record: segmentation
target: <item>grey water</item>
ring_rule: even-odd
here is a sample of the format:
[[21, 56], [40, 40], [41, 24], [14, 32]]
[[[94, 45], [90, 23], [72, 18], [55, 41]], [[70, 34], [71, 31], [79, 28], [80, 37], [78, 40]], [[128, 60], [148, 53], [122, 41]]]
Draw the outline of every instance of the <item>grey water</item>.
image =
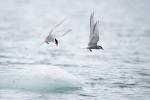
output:
[[[118, 100], [150, 100], [150, 9], [150, 0], [0, 0], [0, 80], [2, 83], [2, 79], [12, 78], [11, 73], [18, 75], [16, 72], [28, 67], [32, 68], [32, 66], [45, 66], [49, 67], [54, 66], [58, 67], [75, 76], [78, 76], [82, 78], [83, 84], [81, 89], [67, 91], [67, 88], [60, 92], [53, 91], [49, 92], [35, 91], [11, 88], [7, 87], [7, 84], [4, 88], [0, 88], [0, 100]], [[94, 11], [96, 19], [99, 19], [100, 23], [99, 30], [100, 28], [100, 39], [99, 44], [103, 46], [104, 50], [93, 50], [93, 52], [79, 48], [88, 43], [89, 31], [89, 17], [92, 11]], [[60, 40], [59, 47], [52, 44], [47, 45], [42, 43], [45, 37], [54, 24], [64, 18], [67, 18], [65, 25], [62, 25], [63, 28], [70, 28], [74, 30]], [[8, 77], [1, 77], [5, 75]]]

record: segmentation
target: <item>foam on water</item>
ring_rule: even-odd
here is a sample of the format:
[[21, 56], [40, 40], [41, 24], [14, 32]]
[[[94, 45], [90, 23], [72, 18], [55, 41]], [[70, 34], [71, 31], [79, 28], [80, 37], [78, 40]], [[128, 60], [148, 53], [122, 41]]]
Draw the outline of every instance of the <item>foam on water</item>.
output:
[[41, 66], [25, 66], [24, 68], [15, 70], [16, 71], [11, 71], [8, 73], [1, 73], [0, 78], [0, 88], [19, 89], [27, 90], [42, 91], [46, 91], [65, 90], [76, 89], [80, 88], [82, 83], [81, 80], [69, 73], [62, 69], [58, 67], [52, 66], [48, 67], [50, 66], [39, 65]]

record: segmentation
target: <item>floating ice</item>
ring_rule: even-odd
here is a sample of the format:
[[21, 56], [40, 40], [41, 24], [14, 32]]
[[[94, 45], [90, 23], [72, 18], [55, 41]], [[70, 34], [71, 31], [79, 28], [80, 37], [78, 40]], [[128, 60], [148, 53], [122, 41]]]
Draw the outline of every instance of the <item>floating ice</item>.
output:
[[37, 66], [33, 66], [29, 65], [31, 66], [26, 66], [22, 68], [11, 71], [8, 73], [1, 73], [0, 76], [0, 88], [4, 88], [19, 89], [29, 90], [42, 91], [48, 91], [63, 90], [74, 89], [81, 88], [82, 83], [81, 80], [69, 73], [62, 69], [58, 67], [52, 66], [48, 67], [50, 66], [41, 65]]

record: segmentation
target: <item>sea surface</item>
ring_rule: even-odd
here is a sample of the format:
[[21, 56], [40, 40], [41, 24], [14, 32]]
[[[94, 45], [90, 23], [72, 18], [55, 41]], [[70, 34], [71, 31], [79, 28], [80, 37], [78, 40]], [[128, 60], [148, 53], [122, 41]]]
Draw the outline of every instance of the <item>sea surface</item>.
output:
[[[150, 100], [150, 0], [0, 0], [0, 100]], [[105, 50], [95, 50], [91, 51], [83, 49], [80, 47], [87, 45], [89, 36], [89, 18], [92, 11], [95, 11], [95, 20], [99, 20], [100, 40], [98, 44], [102, 46]], [[54, 25], [64, 18], [66, 19], [64, 24], [57, 29], [62, 29], [57, 34], [61, 34], [64, 29], [72, 29], [72, 32], [71, 32], [59, 40], [59, 44], [57, 47], [53, 42], [48, 45], [42, 43], [45, 37]], [[80, 77], [80, 81], [82, 81], [82, 85], [77, 89], [68, 89], [68, 86], [77, 82], [71, 77]], [[43, 83], [50, 79], [43, 78], [44, 76], [41, 76], [40, 71], [43, 71], [45, 76], [53, 79], [57, 78], [63, 81], [55, 81], [55, 86], [53, 86]], [[49, 91], [40, 91], [47, 89], [60, 87], [63, 85], [67, 86], [60, 91], [53, 90]], [[43, 82], [39, 84], [32, 84], [31, 80], [34, 81]], [[13, 86], [15, 84], [21, 84], [21, 88], [17, 88]], [[28, 87], [36, 86], [33, 90]], [[48, 71], [42, 69], [44, 65]], [[33, 78], [31, 72], [35, 73]], [[31, 84], [23, 85], [28, 82]], [[55, 70], [51, 70], [52, 66]], [[27, 80], [30, 76], [30, 81]], [[26, 69], [31, 71], [25, 71]], [[67, 84], [63, 83], [67, 81]], [[17, 80], [22, 80], [21, 82]], [[34, 70], [39, 69], [41, 70]]]

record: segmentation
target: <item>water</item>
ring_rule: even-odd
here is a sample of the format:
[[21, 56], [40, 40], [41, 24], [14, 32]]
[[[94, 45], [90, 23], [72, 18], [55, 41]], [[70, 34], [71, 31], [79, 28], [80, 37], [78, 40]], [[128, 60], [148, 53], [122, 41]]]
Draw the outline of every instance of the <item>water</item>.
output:
[[[150, 11], [149, 0], [85, 0], [43, 0], [0, 0], [0, 73], [0, 84], [4, 78], [6, 87], [0, 86], [0, 100], [114, 100], [118, 99], [125, 100], [150, 100], [150, 41]], [[87, 50], [80, 49], [79, 47], [87, 44], [89, 32], [89, 16], [92, 11], [95, 11], [95, 15], [100, 21], [100, 40], [99, 44], [103, 45], [104, 51], [93, 51], [92, 53]], [[57, 91], [46, 91], [38, 90], [40, 85], [43, 90], [46, 83], [42, 83], [39, 85], [35, 84], [35, 90], [29, 89], [33, 84], [26, 85], [22, 88], [12, 88], [11, 80], [13, 79], [18, 85], [18, 80], [13, 78], [18, 76], [23, 83], [25, 78], [27, 83], [29, 78], [39, 82], [49, 80], [38, 77], [42, 74], [37, 73], [38, 68], [45, 72], [46, 77], [62, 79], [63, 81], [56, 81], [56, 86], [53, 87], [61, 87], [62, 84], [65, 84], [64, 88]], [[74, 30], [62, 39], [59, 46], [57, 48], [54, 44], [46, 45], [41, 45], [42, 42], [47, 33], [54, 24], [64, 18], [68, 19], [67, 20], [63, 28], [71, 28]], [[66, 72], [68, 77], [79, 77], [83, 80], [82, 88], [71, 89], [71, 90], [66, 87], [72, 84], [78, 81], [72, 82], [75, 79], [64, 78], [65, 74]], [[56, 76], [42, 69], [44, 65], [50, 71], [51, 68], [55, 67], [59, 68], [59, 71], [52, 71], [56, 73]], [[32, 70], [36, 74], [30, 77]], [[29, 73], [24, 72], [25, 69], [29, 69]], [[63, 76], [63, 78], [55, 77], [57, 76]], [[46, 89], [52, 87], [47, 85]], [[13, 77], [11, 73], [13, 73]]]

